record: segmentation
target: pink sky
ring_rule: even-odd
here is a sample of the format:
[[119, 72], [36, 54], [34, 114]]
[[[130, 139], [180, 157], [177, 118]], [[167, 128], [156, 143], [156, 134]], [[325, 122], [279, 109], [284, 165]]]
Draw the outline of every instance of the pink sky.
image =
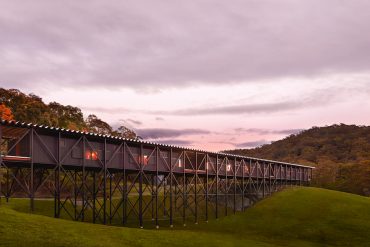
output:
[[290, 0], [274, 1], [222, 1], [200, 0], [190, 2], [178, 1], [93, 1], [87, 5], [79, 1], [37, 1], [27, 2], [14, 0], [1, 3], [0, 14], [0, 87], [17, 88], [25, 92], [38, 94], [47, 102], [52, 101], [79, 106], [86, 115], [93, 113], [115, 126], [124, 124], [136, 130], [138, 134], [148, 140], [215, 151], [219, 150], [256, 146], [273, 141], [307, 128], [339, 123], [370, 125], [370, 33], [367, 28], [370, 21], [370, 1], [342, 1], [340, 5], [335, 0], [321, 1], [317, 0], [297, 1]]

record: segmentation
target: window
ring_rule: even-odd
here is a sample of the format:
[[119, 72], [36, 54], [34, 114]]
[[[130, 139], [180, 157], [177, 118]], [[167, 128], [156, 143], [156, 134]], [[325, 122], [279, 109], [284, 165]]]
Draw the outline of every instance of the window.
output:
[[249, 170], [248, 166], [245, 165], [244, 168], [244, 172], [245, 174], [249, 174]]
[[226, 167], [227, 172], [231, 171], [231, 165], [229, 163]]
[[147, 165], [149, 161], [149, 159], [148, 155], [143, 155], [142, 162], [142, 164]]
[[98, 160], [99, 154], [98, 156], [98, 151], [93, 151], [87, 150], [85, 154], [85, 159], [88, 160]]

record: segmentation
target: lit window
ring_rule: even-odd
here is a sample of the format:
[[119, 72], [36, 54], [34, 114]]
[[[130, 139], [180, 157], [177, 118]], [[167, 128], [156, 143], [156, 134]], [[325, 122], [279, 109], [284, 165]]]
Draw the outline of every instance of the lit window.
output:
[[90, 151], [86, 151], [85, 158], [85, 159], [90, 160], [91, 158], [91, 152]]
[[247, 174], [249, 174], [249, 170], [248, 166], [244, 166], [244, 172]]
[[182, 166], [182, 160], [180, 158], [178, 161], [178, 167], [181, 168]]
[[91, 154], [91, 159], [94, 160], [98, 160], [98, 155], [97, 151], [92, 151]]
[[87, 150], [89, 151], [86, 151], [85, 155], [85, 159], [90, 160], [98, 160], [98, 153], [97, 151], [93, 151]]
[[146, 164], [148, 164], [148, 159], [149, 161], [148, 155], [143, 155], [143, 162], [144, 166]]
[[228, 172], [231, 171], [231, 165], [229, 163], [226, 168], [226, 169]]

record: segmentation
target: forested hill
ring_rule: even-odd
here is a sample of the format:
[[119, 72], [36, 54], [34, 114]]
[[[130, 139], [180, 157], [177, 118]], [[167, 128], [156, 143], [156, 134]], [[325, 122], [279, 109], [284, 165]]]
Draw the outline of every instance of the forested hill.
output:
[[253, 149], [244, 149], [225, 151], [229, 153], [246, 155], [250, 156], [298, 163], [315, 166], [314, 177], [314, 185], [360, 194], [370, 195], [370, 126], [361, 126], [340, 124], [324, 127], [315, 127], [287, 137], [281, 140]]
[[46, 125], [75, 130], [86, 131], [102, 134], [113, 135], [133, 139], [137, 137], [135, 132], [125, 126], [120, 126], [119, 128], [115, 129], [106, 122], [94, 115], [90, 115], [85, 118], [80, 108], [69, 105], [63, 105], [56, 102], [51, 102], [47, 104], [43, 102], [42, 98], [34, 94], [25, 94], [16, 89], [6, 89], [0, 88], [0, 118], [7, 120], [14, 120], [29, 123], [33, 123]]

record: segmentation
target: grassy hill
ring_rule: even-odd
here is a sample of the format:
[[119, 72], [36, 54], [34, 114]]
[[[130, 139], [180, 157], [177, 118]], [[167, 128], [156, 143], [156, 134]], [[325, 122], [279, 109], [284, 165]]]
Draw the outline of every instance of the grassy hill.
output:
[[0, 206], [0, 246], [156, 246], [295, 246], [370, 246], [370, 198], [339, 192], [314, 188], [293, 188], [278, 193], [258, 203], [246, 212], [201, 224], [184, 227], [177, 226], [173, 229], [152, 230], [96, 225], [51, 218], [46, 216], [29, 214], [17, 211], [17, 201], [7, 204], [3, 200]]
[[314, 127], [283, 139], [261, 147], [250, 149], [243, 149], [227, 151], [225, 152], [250, 156], [298, 163], [315, 166], [313, 184], [316, 186], [370, 196], [370, 126], [361, 126], [341, 124], [323, 127]]

